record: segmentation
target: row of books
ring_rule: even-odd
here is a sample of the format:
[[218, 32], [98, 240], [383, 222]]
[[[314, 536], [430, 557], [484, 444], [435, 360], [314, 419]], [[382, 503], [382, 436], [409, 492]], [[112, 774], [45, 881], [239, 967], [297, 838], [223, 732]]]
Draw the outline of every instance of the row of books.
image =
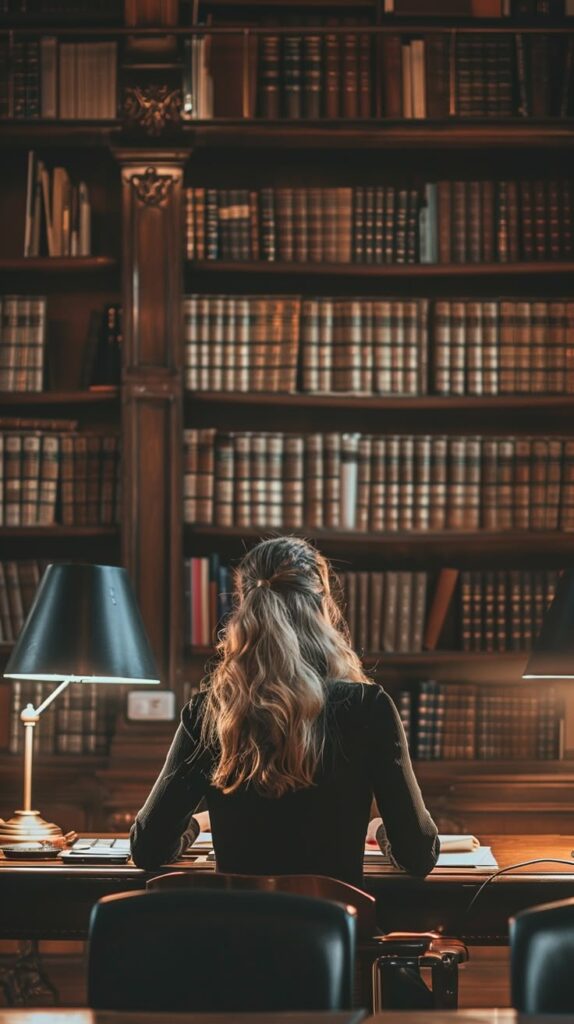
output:
[[0, 0], [0, 15], [58, 16], [91, 17], [95, 19], [114, 18], [118, 15], [118, 0]]
[[222, 564], [218, 553], [213, 553], [206, 557], [193, 557], [184, 560], [184, 639], [187, 646], [209, 646], [215, 642], [218, 629], [224, 622], [232, 607], [232, 572], [229, 566]]
[[0, 643], [13, 643], [19, 634], [33, 602], [44, 568], [43, 563], [36, 560], [12, 560], [0, 562]]
[[438, 0], [429, 5], [428, 0], [383, 0], [383, 13], [401, 16], [440, 17], [447, 16], [485, 18], [532, 18], [541, 20], [574, 15], [574, 0]]
[[37, 295], [0, 295], [0, 391], [42, 391], [44, 378], [44, 360], [46, 333], [46, 297]]
[[461, 625], [462, 650], [467, 651], [488, 651], [529, 650], [533, 641], [540, 631], [545, 613], [554, 596], [558, 576], [557, 572], [514, 570], [510, 571], [462, 572], [460, 579]]
[[114, 119], [117, 115], [117, 43], [112, 41], [66, 42], [55, 36], [15, 37], [12, 42], [8, 36], [0, 37], [0, 117], [19, 119], [73, 119], [77, 120]]
[[57, 166], [50, 171], [32, 150], [28, 152], [24, 245], [24, 257], [30, 257], [42, 255], [55, 256], [87, 256], [91, 254], [91, 206], [87, 184], [82, 181], [74, 185], [67, 170]]
[[555, 760], [564, 758], [564, 702], [553, 687], [548, 687], [542, 692], [526, 686], [517, 691], [481, 691], [474, 685], [466, 683], [439, 683], [433, 680], [425, 680], [411, 688], [403, 688], [397, 696], [397, 704], [413, 756], [418, 760]]
[[[445, 568], [436, 574], [425, 571], [347, 571], [338, 574], [338, 596], [354, 648], [363, 656], [390, 653], [414, 653], [437, 648], [450, 650], [496, 652], [529, 650], [541, 627], [544, 615], [554, 596], [558, 575], [556, 571], [532, 570], [463, 571]], [[184, 560], [185, 643], [192, 646], [212, 645], [232, 606], [233, 590], [232, 569], [222, 563], [219, 553]], [[448, 616], [449, 628], [444, 628]]]
[[[92, 684], [70, 685], [42, 715], [34, 730], [36, 751], [40, 754], [86, 754], [105, 755], [108, 751], [114, 727], [115, 705], [112, 696], [104, 694], [104, 687]], [[54, 690], [54, 683], [13, 680], [11, 684], [11, 695], [9, 745], [9, 753], [20, 754], [24, 747], [24, 730], [20, 717], [21, 710], [30, 702], [36, 707]]]
[[353, 647], [363, 656], [367, 654], [422, 651], [429, 581], [429, 573], [392, 571], [380, 572], [355, 571], [340, 573], [342, 608], [348, 625]]
[[504, 299], [494, 300], [361, 299], [305, 298], [300, 296], [246, 295], [193, 295], [184, 298], [185, 387], [192, 390], [378, 394], [422, 394], [467, 395], [525, 393], [569, 393], [574, 391], [573, 355], [574, 303], [567, 300]]
[[[570, 116], [572, 108], [573, 37], [569, 34], [465, 33], [463, 28], [455, 34], [435, 32], [417, 39], [408, 34], [354, 32], [318, 34], [311, 29], [287, 35], [263, 35], [259, 38], [256, 111], [263, 118], [277, 119], [390, 118], [443, 119], [453, 115], [462, 118]], [[338, 22], [329, 16], [328, 27]]]
[[184, 431], [184, 522], [242, 526], [327, 528], [366, 531], [425, 530], [574, 530], [574, 441], [568, 438], [548, 437], [406, 435], [370, 436], [357, 433], [291, 434], [264, 432], [219, 432], [213, 428], [189, 428]]
[[421, 262], [456, 263], [502, 263], [526, 261], [555, 261], [570, 259], [573, 253], [572, 234], [572, 185], [564, 179], [521, 179], [500, 181], [442, 181], [426, 187], [420, 222], [420, 240]]
[[50, 421], [30, 421], [33, 425], [19, 429], [0, 431], [0, 526], [29, 526], [62, 524], [68, 526], [112, 525], [118, 522], [119, 486], [119, 436], [89, 432], [76, 432], [74, 421], [52, 421], [66, 426], [56, 429], [50, 427]]
[[399, 188], [392, 185], [340, 187], [266, 187], [258, 189], [222, 189], [198, 187], [186, 188], [186, 252], [189, 259], [239, 261], [384, 264], [391, 263], [501, 263], [525, 261], [556, 261], [572, 257], [572, 184], [565, 180], [520, 180], [506, 181], [442, 181], [420, 188]]
[[572, 111], [574, 39], [570, 34], [516, 33], [466, 33], [462, 30], [455, 35], [434, 33], [426, 38], [407, 39], [389, 34], [382, 35], [382, 65], [385, 93], [385, 116], [393, 118], [446, 118], [453, 115], [461, 118], [568, 117]]

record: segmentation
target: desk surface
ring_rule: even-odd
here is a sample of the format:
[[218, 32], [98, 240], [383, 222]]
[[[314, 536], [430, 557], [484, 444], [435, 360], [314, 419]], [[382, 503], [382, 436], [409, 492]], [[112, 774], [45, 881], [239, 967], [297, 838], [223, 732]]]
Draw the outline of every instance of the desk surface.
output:
[[262, 1018], [265, 1024], [442, 1024], [571, 1024], [573, 1015], [520, 1015], [509, 1009], [464, 1010], [454, 1011], [433, 1011], [429, 1018], [429, 1011], [417, 1012], [386, 1012], [367, 1018], [362, 1011], [351, 1011], [347, 1013], [271, 1013], [262, 1015], [237, 1013], [229, 1014], [194, 1014], [136, 1013], [105, 1011], [96, 1012], [86, 1009], [61, 1008], [55, 1009], [32, 1009], [0, 1009], [0, 1024], [253, 1024]]
[[27, 1009], [0, 1009], [0, 1024], [251, 1024], [255, 1021], [263, 1020], [265, 1024], [360, 1024], [366, 1017], [366, 1011], [356, 1010], [340, 1012], [266, 1013], [262, 1015], [245, 1013], [209, 1014], [165, 1013], [166, 1012], [151, 1013], [116, 1011], [94, 1011], [87, 1009], [65, 1008], [29, 1008]]
[[[507, 917], [526, 907], [574, 895], [574, 836], [542, 835], [538, 836], [481, 836], [483, 843], [491, 845], [500, 868], [540, 857], [563, 858], [566, 864], [546, 862], [513, 869], [493, 879], [480, 895], [469, 913], [469, 904], [478, 887], [493, 874], [483, 869], [437, 869], [423, 880], [399, 872], [386, 873], [372, 863], [366, 866], [364, 887], [377, 898], [377, 917], [381, 930], [438, 930], [463, 937], [468, 943], [490, 945], [507, 943]], [[85, 938], [91, 906], [103, 895], [144, 888], [149, 874], [131, 865], [109, 866], [65, 865], [60, 862], [17, 862], [0, 859], [0, 938]], [[209, 864], [186, 861], [162, 869], [210, 870]]]

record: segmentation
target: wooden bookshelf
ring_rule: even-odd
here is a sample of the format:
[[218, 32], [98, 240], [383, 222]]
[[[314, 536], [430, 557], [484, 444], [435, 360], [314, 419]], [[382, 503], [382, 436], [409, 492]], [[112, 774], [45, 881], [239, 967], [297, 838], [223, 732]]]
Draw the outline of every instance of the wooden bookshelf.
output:
[[[283, 295], [294, 292], [337, 297], [392, 295], [429, 297], [569, 296], [574, 272], [574, 259], [462, 264], [383, 264], [191, 260], [184, 259], [185, 187], [197, 185], [216, 188], [412, 184], [443, 180], [574, 178], [574, 129], [571, 117], [413, 120], [379, 117], [290, 121], [222, 114], [211, 120], [169, 122], [159, 109], [156, 135], [120, 116], [105, 120], [0, 120], [3, 237], [0, 241], [0, 270], [5, 278], [4, 293], [47, 293], [54, 367], [48, 388], [39, 393], [2, 392], [0, 400], [8, 416], [74, 417], [83, 429], [114, 429], [122, 441], [122, 512], [119, 527], [0, 527], [2, 558], [83, 559], [121, 562], [130, 572], [163, 679], [182, 696], [184, 683], [196, 683], [210, 648], [190, 652], [184, 641], [183, 557], [218, 552], [231, 560], [271, 530], [183, 523], [182, 502], [182, 428], [208, 426], [226, 430], [351, 431], [382, 433], [573, 434], [574, 395], [519, 394], [475, 396], [241, 393], [185, 390], [181, 308], [182, 292]], [[303, 529], [342, 571], [369, 569], [512, 568], [557, 569], [574, 564], [574, 532], [524, 531], [361, 532]], [[32, 146], [49, 167], [68, 165], [75, 180], [86, 178], [93, 194], [95, 256], [23, 258], [26, 154]], [[318, 0], [305, 4], [279, 0], [202, 0], [201, 10], [213, 14], [213, 24], [194, 33], [221, 38], [235, 26], [244, 29], [246, 6], [281, 21], [282, 14], [367, 15], [372, 23], [356, 29], [372, 38], [404, 33], [407, 38], [457, 32], [537, 35], [574, 31], [574, 22], [384, 18], [380, 1]], [[510, 828], [512, 796], [534, 779], [539, 795], [514, 821], [534, 820], [544, 794], [550, 795], [558, 777], [571, 805], [574, 774], [568, 762], [520, 763], [457, 762], [419, 764], [416, 768], [445, 820], [452, 811], [462, 828], [488, 819], [479, 779], [502, 779]], [[109, 39], [133, 49], [122, 61], [117, 109], [122, 110], [124, 84], [162, 84], [181, 91], [182, 49], [194, 26], [162, 26], [156, 25], [30, 23], [17, 17], [0, 23], [14, 38]], [[524, 655], [439, 651], [365, 657], [389, 687], [427, 677], [486, 685], [500, 679], [516, 690]], [[121, 301], [124, 312], [122, 383], [105, 391], [83, 391], [79, 381], [90, 309]], [[120, 752], [99, 777], [89, 819], [96, 829], [107, 826], [121, 799], [127, 815], [145, 799], [147, 783], [133, 779], [133, 763]], [[273, 34], [326, 33], [326, 26], [297, 25], [291, 16], [288, 24], [273, 25]], [[52, 766], [54, 779], [74, 771], [67, 756]], [[270, 32], [264, 22], [248, 28], [253, 38]], [[504, 801], [491, 793], [492, 821]], [[450, 788], [461, 775], [465, 785], [451, 799]], [[338, 39], [350, 30], [346, 24], [334, 27]], [[377, 65], [372, 87], [382, 81]], [[566, 799], [560, 812], [567, 822]]]

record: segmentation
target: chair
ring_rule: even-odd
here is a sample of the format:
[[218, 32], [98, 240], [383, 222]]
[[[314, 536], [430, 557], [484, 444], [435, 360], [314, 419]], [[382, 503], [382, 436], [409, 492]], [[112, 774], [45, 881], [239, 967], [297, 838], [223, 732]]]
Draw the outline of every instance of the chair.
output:
[[180, 889], [126, 893], [104, 897], [93, 908], [90, 921], [88, 963], [88, 1005], [94, 1009], [217, 1012], [341, 1010], [351, 1008], [356, 914], [352, 908], [295, 894], [251, 891]]
[[[368, 1007], [374, 1011], [385, 1009], [441, 1009], [456, 1008], [458, 1001], [458, 964], [468, 959], [468, 951], [462, 942], [429, 933], [391, 933], [377, 936], [376, 901], [374, 897], [351, 884], [325, 876], [309, 875], [288, 875], [268, 876], [229, 874], [194, 869], [164, 873], [147, 880], [147, 889], [169, 891], [201, 888], [205, 890], [256, 890], [302, 894], [320, 899], [336, 901], [355, 908], [357, 915], [357, 951], [354, 986], [354, 1006]], [[431, 968], [432, 989], [428, 988], [421, 975], [421, 968]]]
[[574, 1014], [574, 899], [566, 899], [529, 908], [518, 913], [509, 921], [511, 982], [511, 999], [514, 1008], [525, 1013], [561, 1013]]

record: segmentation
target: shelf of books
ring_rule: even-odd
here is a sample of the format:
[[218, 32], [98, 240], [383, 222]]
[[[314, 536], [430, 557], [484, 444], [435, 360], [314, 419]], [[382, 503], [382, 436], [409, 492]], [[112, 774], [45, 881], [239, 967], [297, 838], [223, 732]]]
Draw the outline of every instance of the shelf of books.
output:
[[[40, 149], [31, 150], [25, 133], [3, 153], [0, 211], [4, 228], [0, 242], [0, 402], [2, 409], [0, 422], [0, 663], [4, 666], [31, 605], [42, 573], [50, 561], [94, 561], [117, 564], [121, 562], [120, 503], [121, 485], [120, 377], [122, 334], [121, 313], [119, 172], [111, 154], [102, 148], [90, 153], [60, 128], [53, 138], [46, 131]], [[118, 699], [86, 692], [72, 694], [42, 721], [35, 743], [46, 774], [65, 803], [81, 803], [84, 780], [88, 804], [94, 801], [93, 783], [84, 779], [86, 755], [95, 769], [106, 761]], [[3, 726], [0, 731], [1, 769], [9, 800], [17, 783], [23, 740], [19, 712], [27, 702], [40, 703], [53, 685], [16, 682], [0, 684]], [[65, 776], [75, 768], [79, 782], [77, 794], [67, 793]], [[34, 104], [34, 83], [27, 80], [28, 100]], [[30, 43], [27, 59], [32, 63], [36, 41]]]
[[[568, 25], [545, 19], [535, 2], [521, 22], [515, 5], [488, 5], [502, 17], [480, 23], [470, 18], [439, 22], [398, 1], [353, 12], [309, 13], [293, 4], [202, 4], [208, 29], [197, 43], [199, 105], [183, 127], [196, 148], [185, 175], [184, 399], [182, 629], [184, 694], [208, 672], [219, 630], [232, 606], [233, 567], [246, 545], [284, 531], [310, 538], [331, 558], [340, 582], [340, 604], [354, 644], [372, 676], [388, 687], [401, 714], [419, 777], [440, 820], [466, 829], [507, 818], [505, 829], [533, 823], [545, 799], [554, 824], [564, 812], [573, 782], [574, 717], [567, 685], [532, 686], [520, 677], [560, 571], [573, 563], [570, 460], [574, 447], [570, 410], [572, 229], [569, 55], [573, 45]], [[233, 106], [216, 74], [224, 50], [244, 87]], [[250, 29], [242, 54], [222, 29], [241, 23]]]
[[[113, 3], [71, 5], [65, 0], [6, 0], [0, 16], [0, 144], [2, 148], [0, 378], [3, 497], [0, 509], [0, 655], [10, 651], [45, 561], [56, 558], [122, 561], [134, 571], [146, 622], [180, 701], [199, 683], [230, 605], [233, 566], [246, 545], [283, 530], [309, 537], [333, 560], [352, 639], [373, 676], [388, 686], [402, 715], [415, 762], [448, 831], [482, 829], [504, 804], [507, 829], [533, 821], [546, 800], [558, 832], [571, 808], [574, 713], [566, 687], [523, 684], [519, 675], [560, 571], [574, 563], [574, 211], [574, 20], [571, 0], [436, 0], [431, 17], [423, 0], [312, 0], [211, 0], [126, 7], [123, 24]], [[64, 708], [45, 732], [43, 754], [106, 757], [114, 726], [88, 703]], [[125, 816], [146, 797], [129, 778], [134, 749], [122, 760], [120, 742], [104, 785], [125, 793]], [[108, 794], [93, 819], [100, 824], [121, 797]], [[13, 724], [18, 695], [0, 686]]]

